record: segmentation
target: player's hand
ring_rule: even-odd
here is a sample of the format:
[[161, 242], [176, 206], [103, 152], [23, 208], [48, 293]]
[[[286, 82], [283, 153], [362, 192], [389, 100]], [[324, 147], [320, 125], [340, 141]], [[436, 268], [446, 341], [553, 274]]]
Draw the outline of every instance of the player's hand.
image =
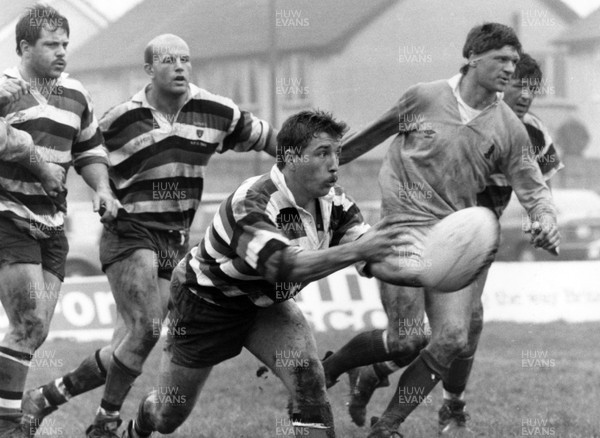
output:
[[386, 216], [386, 217], [369, 229], [357, 242], [360, 246], [359, 250], [363, 260], [371, 262], [379, 262], [384, 260], [388, 257], [394, 255], [398, 250], [394, 247], [402, 244], [402, 240], [401, 236], [406, 233], [405, 228], [401, 226], [401, 218], [396, 215]]
[[105, 223], [114, 221], [116, 219], [119, 209], [123, 208], [119, 201], [109, 189], [98, 189], [95, 193], [93, 199], [93, 211], [99, 213], [101, 217], [101, 222]]
[[41, 162], [39, 163], [40, 169], [39, 177], [43, 187], [46, 192], [50, 197], [55, 198], [66, 189], [65, 184], [65, 169], [61, 166], [55, 163]]
[[544, 220], [533, 222], [531, 226], [531, 235], [532, 233], [531, 244], [537, 248], [542, 248], [555, 255], [559, 254], [560, 235], [558, 228], [554, 220], [549, 217]]
[[0, 78], [0, 107], [3, 107], [9, 104], [17, 102], [22, 96], [28, 93], [30, 89], [30, 85], [26, 82], [20, 79], [14, 78], [9, 78], [4, 76]]

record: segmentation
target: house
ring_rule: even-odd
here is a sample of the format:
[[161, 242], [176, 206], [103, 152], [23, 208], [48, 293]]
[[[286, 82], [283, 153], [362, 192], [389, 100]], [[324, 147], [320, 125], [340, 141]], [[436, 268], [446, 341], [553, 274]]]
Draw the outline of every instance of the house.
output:
[[560, 52], [564, 53], [566, 85], [566, 100], [571, 106], [570, 118], [581, 121], [587, 127], [590, 137], [590, 144], [585, 155], [600, 158], [600, 118], [600, 57], [600, 8], [585, 18], [578, 20], [569, 27], [553, 41]]
[[[70, 32], [71, 37], [69, 45], [69, 50], [75, 50], [86, 42], [101, 29], [109, 24], [108, 18], [91, 3], [86, 0], [50, 0], [43, 3], [54, 7], [69, 20]], [[0, 72], [19, 63], [19, 58], [16, 52], [15, 25], [27, 7], [36, 4], [35, 0], [18, 1], [12, 0], [0, 0], [0, 9], [2, 13], [0, 17]]]

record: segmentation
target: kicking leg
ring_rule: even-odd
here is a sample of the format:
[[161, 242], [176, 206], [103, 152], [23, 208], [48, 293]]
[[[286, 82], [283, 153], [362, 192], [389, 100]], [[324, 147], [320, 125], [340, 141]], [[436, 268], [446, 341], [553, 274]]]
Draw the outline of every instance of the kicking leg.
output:
[[245, 343], [245, 347], [270, 368], [282, 381], [290, 393], [292, 400], [291, 413], [295, 428], [301, 428], [298, 433], [308, 437], [320, 437], [335, 438], [332, 413], [326, 394], [323, 368], [317, 354], [316, 344], [309, 324], [295, 302], [290, 300], [259, 310]]

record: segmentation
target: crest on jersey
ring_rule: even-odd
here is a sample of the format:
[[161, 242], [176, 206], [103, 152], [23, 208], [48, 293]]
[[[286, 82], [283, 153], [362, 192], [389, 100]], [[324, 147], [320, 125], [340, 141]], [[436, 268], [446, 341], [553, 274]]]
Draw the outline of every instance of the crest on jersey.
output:
[[201, 138], [203, 134], [204, 130], [202, 129], [197, 129], [196, 132], [198, 138]]

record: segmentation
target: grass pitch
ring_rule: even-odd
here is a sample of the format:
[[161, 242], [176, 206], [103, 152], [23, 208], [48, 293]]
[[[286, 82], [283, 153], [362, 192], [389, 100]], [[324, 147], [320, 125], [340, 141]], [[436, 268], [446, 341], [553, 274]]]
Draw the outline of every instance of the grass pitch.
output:
[[[600, 437], [600, 323], [570, 324], [558, 322], [549, 324], [518, 324], [493, 322], [485, 326], [466, 396], [467, 409], [471, 416], [471, 428], [481, 437], [549, 436], [575, 438]], [[261, 438], [285, 436], [285, 429], [279, 428], [286, 420], [287, 392], [272, 372], [257, 378], [256, 370], [262, 364], [246, 351], [241, 356], [215, 367], [190, 418], [173, 436], [195, 438]], [[103, 345], [99, 342], [77, 343], [66, 340], [57, 340], [46, 343], [35, 355], [27, 386], [39, 385], [57, 377], [77, 366], [84, 357]], [[73, 399], [45, 420], [36, 436], [81, 437], [92, 419], [102, 396], [102, 388]], [[437, 412], [441, 403], [441, 385], [437, 386], [426, 401], [406, 421], [401, 430], [408, 437], [436, 437]], [[348, 387], [346, 376], [329, 393], [336, 423], [337, 436], [341, 438], [367, 437], [368, 429], [353, 426], [346, 410]], [[162, 341], [146, 363], [144, 373], [136, 382], [122, 410], [122, 417], [126, 422], [134, 415], [140, 399], [156, 383]], [[330, 332], [316, 334], [320, 353], [336, 349], [353, 336], [354, 332]], [[368, 416], [380, 414], [385, 408], [396, 387], [398, 374], [393, 377], [391, 387], [378, 390], [369, 406]]]

